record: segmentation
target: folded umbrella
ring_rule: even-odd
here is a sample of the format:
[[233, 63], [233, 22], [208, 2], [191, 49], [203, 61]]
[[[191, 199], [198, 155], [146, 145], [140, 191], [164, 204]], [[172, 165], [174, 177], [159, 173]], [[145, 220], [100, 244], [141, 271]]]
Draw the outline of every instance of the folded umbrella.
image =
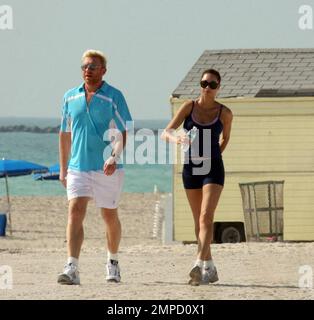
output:
[[47, 172], [48, 168], [44, 166], [34, 163], [22, 160], [12, 160], [3, 158], [0, 162], [0, 178], [5, 178], [6, 190], [7, 199], [10, 230], [10, 234], [12, 235], [11, 209], [9, 191], [8, 181], [8, 177], [14, 177], [32, 174], [33, 173], [40, 173]]

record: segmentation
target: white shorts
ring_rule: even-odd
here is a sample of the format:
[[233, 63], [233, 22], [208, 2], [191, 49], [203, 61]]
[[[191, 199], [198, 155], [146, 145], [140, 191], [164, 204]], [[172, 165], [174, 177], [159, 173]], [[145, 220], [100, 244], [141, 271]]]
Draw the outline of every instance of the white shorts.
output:
[[68, 200], [79, 197], [85, 197], [94, 198], [97, 208], [104, 208], [113, 209], [117, 208], [121, 193], [123, 184], [124, 176], [124, 169], [116, 169], [114, 173], [110, 176], [105, 175], [103, 171], [95, 171], [83, 172], [71, 170], [68, 170], [67, 177], [67, 194]]

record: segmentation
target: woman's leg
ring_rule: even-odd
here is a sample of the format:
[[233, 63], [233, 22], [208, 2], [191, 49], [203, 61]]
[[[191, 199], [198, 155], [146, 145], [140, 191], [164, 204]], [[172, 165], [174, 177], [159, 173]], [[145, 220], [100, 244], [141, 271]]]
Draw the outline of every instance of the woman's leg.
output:
[[202, 199], [200, 215], [199, 220], [199, 227], [200, 229], [199, 234], [200, 250], [198, 258], [204, 261], [211, 260], [211, 254], [210, 245], [212, 240], [213, 234], [213, 223], [215, 210], [217, 206], [221, 193], [223, 189], [223, 186], [216, 184], [207, 184], [203, 186], [202, 193]]
[[192, 211], [194, 222], [194, 228], [195, 234], [198, 244], [198, 250], [197, 255], [199, 255], [201, 248], [200, 242], [199, 239], [199, 230], [200, 232], [199, 222], [201, 210], [202, 198], [202, 189], [185, 189], [188, 200]]

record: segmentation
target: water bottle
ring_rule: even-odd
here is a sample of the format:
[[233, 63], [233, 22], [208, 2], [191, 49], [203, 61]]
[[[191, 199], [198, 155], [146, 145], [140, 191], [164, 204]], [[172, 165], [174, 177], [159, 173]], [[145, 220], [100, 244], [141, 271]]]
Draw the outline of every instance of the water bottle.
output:
[[190, 143], [185, 143], [181, 144], [181, 147], [184, 152], [187, 152], [191, 144], [192, 144], [195, 139], [196, 138], [198, 129], [194, 126], [193, 125], [192, 129], [187, 132], [187, 135], [189, 139]]

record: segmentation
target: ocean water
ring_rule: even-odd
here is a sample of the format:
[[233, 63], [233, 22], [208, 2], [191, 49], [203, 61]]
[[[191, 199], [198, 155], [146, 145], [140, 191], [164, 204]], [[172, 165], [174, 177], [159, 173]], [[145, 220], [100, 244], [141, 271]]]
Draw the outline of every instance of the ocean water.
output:
[[[58, 162], [58, 134], [42, 133], [9, 132], [5, 133], [0, 132], [0, 157], [10, 159], [21, 159], [41, 164], [46, 166], [50, 166]], [[124, 192], [153, 192], [156, 185], [160, 192], [171, 192], [172, 184], [172, 166], [169, 164], [140, 164], [136, 163], [124, 165], [125, 173]], [[31, 175], [19, 177], [9, 177], [9, 183], [10, 195], [46, 195], [50, 196], [57, 195], [65, 195], [65, 190], [58, 181], [35, 181]], [[40, 127], [55, 126], [59, 124], [59, 119], [22, 118], [0, 118], [0, 126], [17, 125], [21, 124], [29, 126], [35, 125]], [[135, 120], [135, 128], [149, 128], [155, 130], [161, 129], [165, 127], [167, 120]], [[158, 143], [160, 143], [160, 138], [157, 133], [153, 137], [155, 146], [155, 158], [157, 158]], [[5, 195], [5, 183], [4, 179], [0, 179], [0, 196]], [[169, 150], [163, 150], [161, 156], [165, 158], [168, 157]], [[135, 150], [141, 142], [135, 142]], [[150, 155], [148, 157], [150, 160], [154, 155]]]

